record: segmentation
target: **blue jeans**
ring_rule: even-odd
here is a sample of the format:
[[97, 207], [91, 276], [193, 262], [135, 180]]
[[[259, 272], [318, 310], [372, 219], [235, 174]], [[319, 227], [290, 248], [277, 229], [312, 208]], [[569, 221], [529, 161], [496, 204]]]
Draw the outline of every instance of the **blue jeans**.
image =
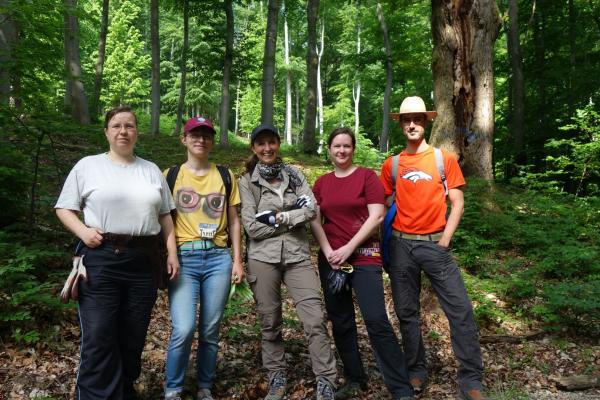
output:
[[199, 324], [199, 340], [197, 352], [197, 380], [198, 388], [211, 388], [215, 375], [218, 348], [220, 324], [230, 289], [232, 262], [229, 249], [216, 247], [208, 250], [200, 250], [180, 251], [179, 258], [181, 270], [177, 279], [169, 283], [168, 290], [171, 316], [173, 328], [167, 354], [166, 371], [166, 394], [182, 391], [196, 325], [197, 305], [200, 301]]

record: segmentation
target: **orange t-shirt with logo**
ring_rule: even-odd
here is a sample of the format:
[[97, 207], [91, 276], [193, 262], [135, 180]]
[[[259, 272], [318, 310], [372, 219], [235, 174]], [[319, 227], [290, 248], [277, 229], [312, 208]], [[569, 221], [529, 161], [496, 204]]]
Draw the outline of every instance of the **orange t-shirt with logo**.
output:
[[[400, 153], [396, 187], [396, 198], [397, 212], [392, 226], [394, 230], [411, 234], [425, 234], [443, 231], [445, 227], [447, 207], [445, 194], [440, 175], [436, 166], [433, 147], [430, 147], [422, 153], [409, 154], [405, 151]], [[465, 181], [457, 161], [450, 153], [442, 150], [447, 186], [449, 190], [463, 186]], [[387, 196], [392, 194], [392, 156], [383, 163], [380, 178]]]

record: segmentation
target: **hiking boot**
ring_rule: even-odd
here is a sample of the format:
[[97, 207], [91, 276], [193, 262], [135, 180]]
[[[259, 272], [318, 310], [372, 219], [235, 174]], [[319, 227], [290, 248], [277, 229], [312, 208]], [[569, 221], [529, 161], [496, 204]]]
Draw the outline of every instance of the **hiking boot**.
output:
[[206, 388], [199, 388], [197, 392], [197, 400], [214, 400], [214, 398], [212, 396], [210, 389]]
[[335, 391], [334, 387], [327, 379], [319, 378], [317, 382], [316, 395], [316, 400], [335, 400]]
[[367, 384], [355, 381], [348, 381], [348, 382], [337, 391], [336, 391], [334, 396], [336, 400], [343, 400], [355, 398], [362, 398], [362, 392], [367, 389]]
[[489, 398], [485, 396], [484, 395], [482, 391], [478, 389], [473, 389], [466, 391], [460, 390], [460, 396], [461, 400], [489, 400]]
[[183, 393], [179, 392], [171, 392], [166, 394], [165, 395], [164, 400], [182, 400], [181, 395]]
[[269, 385], [269, 390], [267, 395], [263, 400], [281, 400], [284, 398], [286, 390], [286, 379], [285, 375], [283, 371], [277, 371], [270, 380]]
[[424, 392], [427, 386], [427, 379], [417, 378], [419, 377], [413, 377], [415, 378], [411, 378], [409, 382], [413, 389], [415, 395], [419, 395]]

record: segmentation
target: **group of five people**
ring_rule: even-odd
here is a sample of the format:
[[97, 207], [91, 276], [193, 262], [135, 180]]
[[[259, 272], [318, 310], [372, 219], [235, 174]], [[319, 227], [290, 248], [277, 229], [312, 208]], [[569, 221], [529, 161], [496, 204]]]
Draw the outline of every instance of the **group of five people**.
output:
[[[198, 116], [187, 121], [181, 140], [187, 151], [187, 161], [176, 169], [169, 184], [165, 178], [172, 170], [161, 173], [157, 166], [135, 155], [134, 148], [137, 138], [137, 118], [130, 107], [117, 107], [106, 114], [104, 128], [109, 145], [109, 152], [84, 158], [77, 163], [68, 176], [55, 207], [60, 221], [81, 240], [88, 279], [79, 282], [79, 315], [81, 323], [81, 354], [76, 390], [77, 399], [136, 399], [134, 383], [141, 371], [141, 355], [156, 295], [156, 274], [152, 267], [159, 239], [167, 246], [168, 291], [172, 331], [167, 353], [165, 399], [181, 399], [194, 333], [198, 331], [196, 378], [198, 400], [213, 400], [211, 390], [215, 377], [220, 325], [231, 284], [246, 278], [252, 288], [261, 325], [262, 363], [268, 374], [268, 400], [284, 399], [287, 385], [284, 347], [281, 284], [285, 285], [304, 328], [319, 400], [367, 397], [367, 377], [360, 354], [353, 298], [357, 300], [379, 370], [393, 399], [410, 399], [424, 391], [428, 380], [420, 317], [421, 271], [427, 275], [450, 322], [452, 346], [459, 363], [458, 378], [461, 398], [483, 400], [481, 353], [470, 300], [448, 246], [462, 216], [464, 179], [454, 156], [428, 146], [424, 136], [428, 122], [435, 116], [419, 97], [407, 97], [392, 118], [399, 120], [408, 145], [400, 155], [385, 161], [379, 178], [372, 170], [353, 164], [356, 140], [351, 128], [335, 128], [326, 142], [335, 171], [321, 176], [311, 188], [300, 170], [281, 161], [279, 132], [270, 124], [259, 125], [250, 134], [251, 157], [246, 163], [246, 171], [238, 182], [230, 171], [209, 161], [216, 133], [210, 119]], [[402, 336], [401, 346], [386, 314], [379, 228], [385, 213], [385, 197], [393, 195], [397, 206], [389, 247], [390, 259], [386, 265]], [[338, 388], [336, 363], [327, 330], [322, 297], [332, 326], [335, 346], [343, 365], [345, 385]], [[307, 228], [308, 223], [320, 247], [317, 274], [312, 264]], [[246, 272], [242, 261], [241, 224], [246, 232]], [[338, 278], [344, 276], [343, 287], [332, 285], [330, 280]], [[438, 153], [444, 166], [439, 168]], [[237, 212], [241, 204], [241, 222]]]

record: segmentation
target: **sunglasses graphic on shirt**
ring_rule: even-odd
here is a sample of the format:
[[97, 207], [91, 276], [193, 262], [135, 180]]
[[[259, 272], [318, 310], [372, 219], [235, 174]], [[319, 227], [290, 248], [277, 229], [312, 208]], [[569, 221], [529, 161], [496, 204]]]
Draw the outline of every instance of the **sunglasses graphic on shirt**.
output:
[[217, 192], [204, 195], [200, 194], [189, 188], [182, 188], [177, 191], [175, 198], [178, 211], [185, 213], [190, 213], [196, 211], [202, 207], [202, 211], [209, 217], [214, 219], [220, 217], [224, 210], [225, 200], [225, 196], [222, 194]]

